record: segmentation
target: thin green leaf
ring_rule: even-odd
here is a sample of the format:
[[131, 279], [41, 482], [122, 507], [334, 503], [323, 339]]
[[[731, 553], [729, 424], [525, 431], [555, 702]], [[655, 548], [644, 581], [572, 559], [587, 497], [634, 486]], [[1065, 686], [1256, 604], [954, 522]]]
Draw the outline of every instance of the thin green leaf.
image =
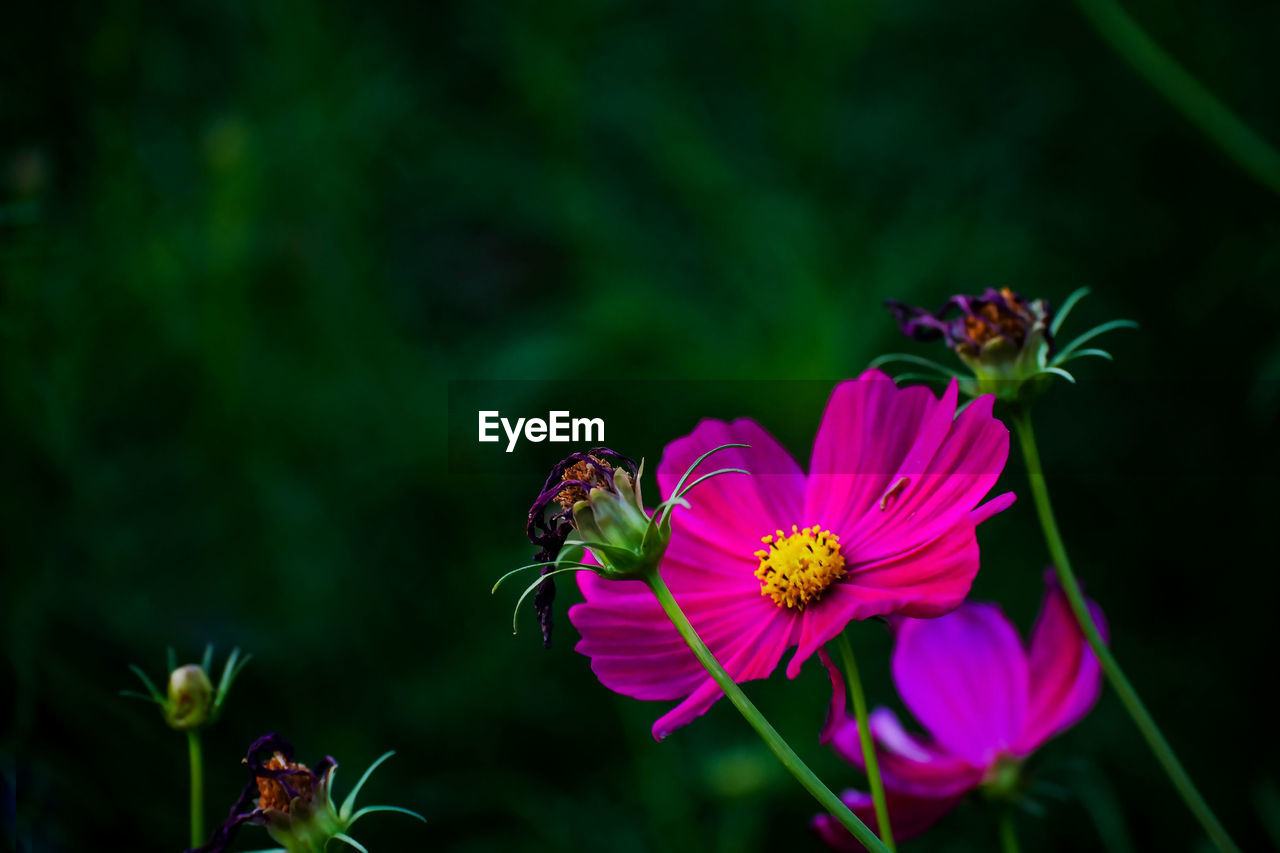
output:
[[214, 650], [213, 643], [206, 644], [202, 658], [201, 667], [207, 675], [212, 672], [212, 665]]
[[232, 683], [241, 673], [252, 659], [253, 655], [249, 653], [243, 656], [238, 663], [238, 664], [231, 674], [231, 681], [228, 682], [228, 689]]
[[654, 510], [653, 521], [661, 526], [669, 524], [669, 518], [675, 507], [679, 506], [688, 509], [692, 507], [684, 498], [672, 497], [656, 506]]
[[238, 647], [234, 647], [227, 659], [224, 665], [217, 692], [220, 695], [224, 694], [230, 685], [228, 680], [232, 677], [239, 655], [240, 651]]
[[373, 762], [365, 771], [344, 800], [339, 812], [342, 819], [346, 821], [350, 818], [358, 794], [373, 772], [383, 763], [396, 753], [390, 749]]
[[364, 853], [369, 853], [366, 847], [354, 839], [344, 833], [339, 832], [332, 836], [334, 839], [342, 841], [352, 847]]
[[1037, 375], [1047, 373], [1061, 376], [1073, 384], [1075, 384], [1076, 381], [1070, 373], [1058, 367], [1049, 366], [1041, 369]]
[[717, 470], [701, 476], [692, 482], [679, 493], [678, 497], [682, 498], [686, 495], [697, 485], [706, 480], [721, 474], [730, 473], [737, 473], [749, 475], [748, 470], [737, 468], [726, 468]]
[[1051, 334], [1056, 335], [1059, 329], [1068, 315], [1077, 303], [1090, 293], [1091, 289], [1087, 286], [1083, 286], [1072, 292], [1064, 301], [1062, 306], [1055, 316], [1051, 324], [1050, 329]]
[[576, 567], [570, 567], [553, 571], [541, 576], [526, 588], [518, 600], [513, 611], [513, 635], [518, 634], [518, 616], [521, 606], [526, 598], [545, 580], [565, 573], [598, 569], [599, 567], [580, 568]]
[[672, 493], [674, 495], [679, 495], [684, 484], [701, 462], [713, 454], [722, 450], [733, 448], [749, 448], [749, 445], [736, 443], [731, 443], [718, 446], [704, 453], [695, 460], [683, 474]]
[[353, 824], [364, 815], [377, 812], [393, 812], [405, 814], [416, 818], [424, 823], [427, 823], [427, 819], [421, 815], [411, 810], [393, 806], [376, 806], [368, 806], [360, 809], [353, 814], [348, 822], [348, 826]]
[[563, 544], [586, 547], [591, 550], [603, 553], [607, 556], [612, 553], [615, 558], [625, 559], [630, 558], [634, 559], [637, 555], [632, 550], [624, 547], [607, 543], [583, 541], [584, 540], [568, 540]]
[[166, 650], [166, 660], [168, 672], [172, 672], [177, 669], [176, 654], [175, 649], [170, 645]]
[[955, 375], [955, 371], [933, 360], [907, 353], [889, 353], [873, 359], [869, 364], [868, 368], [877, 368], [883, 365], [897, 362], [913, 364], [917, 366], [928, 368], [948, 377]]
[[595, 566], [575, 561], [555, 560], [557, 561], [545, 561], [531, 564], [514, 569], [508, 572], [498, 579], [492, 588], [491, 594], [496, 593], [501, 584], [511, 577], [518, 573], [529, 569], [547, 566], [575, 566], [583, 568], [596, 568]]
[[1065, 358], [1057, 357], [1050, 364], [1059, 366], [1078, 359], [1091, 356], [1104, 358], [1109, 361], [1114, 360], [1110, 353], [1104, 350], [1095, 348], [1079, 350]]
[[140, 699], [149, 702], [160, 704], [164, 704], [163, 700], [158, 699], [154, 696], [137, 692], [138, 691], [120, 690], [119, 695], [126, 697]]
[[1060, 361], [1069, 357], [1073, 352], [1092, 339], [1111, 330], [1125, 328], [1138, 328], [1138, 324], [1130, 320], [1119, 319], [1103, 323], [1087, 331], [1076, 338], [1062, 349], [1055, 361]]
[[929, 374], [913, 373], [905, 373], [893, 377], [895, 382], [910, 381], [935, 382], [940, 382], [944, 381], [948, 382], [952, 379], [957, 377], [953, 374], [949, 376], [937, 376]]
[[159, 703], [164, 704], [166, 700], [145, 672], [135, 665], [129, 664], [130, 670], [134, 672], [143, 683], [154, 700]]
[[225, 664], [223, 670], [215, 696], [213, 704], [213, 711], [215, 718], [220, 711], [225, 699], [237, 677], [252, 658], [252, 654], [246, 654], [241, 659], [239, 647], [234, 647]]

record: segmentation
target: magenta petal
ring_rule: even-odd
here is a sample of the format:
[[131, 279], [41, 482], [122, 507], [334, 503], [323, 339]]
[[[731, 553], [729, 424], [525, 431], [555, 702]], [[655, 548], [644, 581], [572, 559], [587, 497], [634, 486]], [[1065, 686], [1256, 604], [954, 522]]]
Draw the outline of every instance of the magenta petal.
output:
[[[1009, 436], [1007, 428], [991, 414], [993, 397], [985, 396], [973, 400], [954, 421], [949, 420], [945, 437], [929, 457], [913, 453], [909, 464], [896, 473], [894, 481], [875, 508], [847, 533], [845, 541], [865, 560], [874, 560], [938, 535], [947, 527], [974, 510], [997, 482], [1008, 457]], [[1008, 504], [998, 504], [980, 513], [971, 523], [984, 519]], [[943, 400], [937, 404], [949, 417], [955, 406], [947, 409]], [[932, 438], [924, 446], [932, 446]]]
[[800, 523], [806, 478], [796, 462], [760, 425], [744, 418], [729, 423], [715, 420], [702, 420], [691, 434], [667, 444], [656, 476], [664, 499], [669, 497], [682, 476], [699, 456], [719, 446], [732, 443], [749, 444], [750, 448], [727, 448], [704, 460], [686, 482], [686, 486], [705, 473], [725, 468], [739, 468], [748, 471], [748, 475], [730, 473], [718, 475], [697, 485], [687, 496], [692, 508], [675, 510], [674, 522], [694, 537], [716, 547], [748, 557], [760, 546], [760, 539], [783, 525]]
[[827, 589], [822, 599], [806, 608], [801, 615], [799, 639], [799, 647], [789, 662], [786, 675], [793, 679], [798, 676], [801, 666], [816, 652], [820, 652], [825, 644], [839, 635], [851, 619], [867, 618], [858, 614], [864, 611], [884, 612], [850, 592], [844, 585], [837, 583]]
[[[892, 710], [878, 708], [871, 712], [868, 722], [876, 748], [877, 759], [886, 789], [905, 794], [932, 797], [961, 795], [979, 785], [985, 773], [985, 767], [976, 766], [931, 742], [906, 732]], [[832, 728], [829, 744], [835, 753], [859, 769], [865, 770], [857, 721], [852, 717], [845, 717], [842, 725]]]
[[1027, 659], [1016, 631], [995, 605], [967, 604], [952, 613], [936, 619], [904, 621], [898, 635], [892, 666], [897, 690], [912, 713], [944, 749], [976, 766], [987, 766], [1000, 752], [1014, 747], [1022, 732], [1028, 705]]
[[[575, 650], [591, 658], [591, 667], [604, 686], [619, 693], [641, 699], [683, 699], [677, 707], [657, 720], [653, 734], [660, 739], [707, 710], [722, 694], [668, 619], [650, 590], [637, 581], [606, 581], [588, 572], [577, 576], [586, 601], [571, 608], [568, 617], [583, 636]], [[701, 637], [736, 682], [768, 677], [793, 639], [796, 614], [781, 610], [758, 594], [747, 596], [732, 592], [681, 591], [668, 579], [675, 597]], [[671, 567], [663, 566], [663, 577], [667, 578]]]
[[[1021, 752], [1031, 752], [1049, 738], [1074, 724], [1090, 710], [1097, 700], [1101, 687], [1101, 670], [1096, 656], [1089, 647], [1058, 581], [1050, 572], [1047, 578], [1046, 596], [1030, 642], [1029, 678], [1030, 694], [1027, 724], [1018, 745]], [[1103, 637], [1107, 637], [1106, 623], [1099, 607], [1090, 600], [1089, 607]]]
[[[758, 621], [740, 623], [738, 628], [715, 644], [699, 631], [717, 659], [735, 683], [768, 677], [776, 667], [786, 649], [794, 642], [795, 615], [775, 608], [775, 618], [762, 624]], [[686, 724], [707, 711], [724, 693], [707, 674], [703, 683], [682, 702], [654, 723], [652, 733], [655, 739], [662, 740], [677, 728]], [[690, 614], [690, 620], [698, 624]]]
[[[906, 732], [891, 710], [879, 708], [871, 712], [868, 722], [875, 744], [883, 781], [887, 789], [906, 794], [934, 797], [961, 795], [981, 783], [984, 771], [924, 740]], [[819, 654], [832, 682], [832, 699], [819, 741], [830, 746], [836, 754], [859, 769], [866, 770], [857, 721], [846, 710], [847, 691], [843, 675], [823, 650]]]
[[809, 487], [804, 508], [806, 523], [819, 522], [825, 527], [842, 532], [853, 528], [858, 521], [874, 509], [917, 440], [922, 425], [936, 418], [940, 403], [925, 387], [898, 388], [889, 377], [877, 370], [868, 370], [857, 379], [843, 382], [834, 389], [823, 416], [812, 452]]
[[868, 724], [877, 745], [877, 755], [883, 782], [889, 788], [900, 793], [933, 797], [960, 795], [980, 785], [986, 769], [975, 765], [942, 749], [936, 744], [906, 732], [894, 713], [888, 709], [880, 708], [871, 713]]
[[918, 618], [939, 616], [957, 608], [967, 597], [981, 563], [975, 530], [967, 517], [947, 526], [939, 535], [907, 550], [869, 562], [858, 561], [856, 553], [847, 565], [847, 575], [838, 585], [844, 595], [860, 601], [854, 618], [863, 619], [876, 615], [895, 613]]
[[970, 513], [970, 520], [976, 526], [1009, 507], [1016, 501], [1016, 495], [1012, 492], [1006, 492], [980, 505]]
[[[887, 791], [886, 804], [895, 840], [906, 840], [921, 835], [957, 806], [962, 797], [956, 796], [939, 798], [917, 797]], [[811, 826], [829, 848], [841, 851], [861, 851], [865, 849], [829, 814], [820, 814], [813, 819]], [[843, 792], [841, 799], [859, 819], [874, 831], [878, 828], [871, 795], [851, 790]]]
[[825, 649], [819, 649], [819, 657], [828, 674], [832, 687], [832, 696], [825, 721], [819, 735], [819, 743], [829, 744], [837, 733], [846, 723], [849, 718], [847, 711], [848, 691], [842, 673], [834, 663]]
[[967, 521], [961, 521], [945, 531], [943, 535], [914, 549], [870, 565], [848, 564], [846, 577], [828, 588], [821, 599], [804, 610], [798, 650], [789, 663], [787, 673], [790, 678], [796, 677], [802, 664], [815, 652], [841, 632], [850, 621], [895, 613], [915, 617], [932, 617], [947, 613], [959, 606], [968, 594], [979, 567], [978, 548], [973, 530]]

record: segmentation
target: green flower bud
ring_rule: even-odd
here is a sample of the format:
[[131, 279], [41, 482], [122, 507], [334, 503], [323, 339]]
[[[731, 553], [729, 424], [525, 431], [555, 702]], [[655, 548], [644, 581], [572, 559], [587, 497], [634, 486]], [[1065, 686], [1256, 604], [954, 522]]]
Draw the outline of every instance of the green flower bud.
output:
[[185, 730], [199, 727], [208, 719], [214, 696], [214, 689], [204, 669], [196, 665], [192, 664], [180, 667], [172, 671], [169, 680], [167, 701], [164, 707], [166, 721], [171, 728]]
[[202, 663], [177, 667], [174, 650], [169, 648], [168, 663], [170, 674], [166, 694], [162, 692], [145, 672], [135, 664], [129, 667], [146, 689], [146, 693], [124, 690], [120, 694], [155, 703], [159, 706], [168, 726], [179, 731], [193, 730], [215, 722], [223, 709], [229, 691], [234, 681], [252, 656], [242, 655], [238, 648], [233, 649], [225, 663], [216, 690], [208, 674], [212, 670], [213, 648], [210, 644], [205, 650]]
[[609, 482], [591, 489], [585, 500], [578, 500], [572, 507], [573, 525], [604, 570], [600, 574], [613, 579], [638, 578], [657, 568], [670, 539], [670, 525], [656, 523], [643, 507], [639, 480], [643, 473], [643, 462], [636, 473], [635, 480], [624, 470], [613, 471]]

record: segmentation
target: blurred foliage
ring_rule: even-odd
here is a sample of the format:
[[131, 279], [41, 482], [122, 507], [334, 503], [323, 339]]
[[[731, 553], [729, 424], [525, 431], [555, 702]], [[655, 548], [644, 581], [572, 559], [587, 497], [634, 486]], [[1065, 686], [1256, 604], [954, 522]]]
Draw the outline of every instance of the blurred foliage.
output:
[[[156, 670], [170, 642], [192, 661], [207, 640], [256, 655], [205, 743], [210, 822], [235, 798], [244, 746], [269, 728], [288, 734], [306, 761], [331, 753], [351, 772], [391, 747], [400, 752], [370, 783], [367, 798], [421, 810], [429, 825], [381, 814], [360, 826], [371, 850], [818, 850], [805, 827], [814, 807], [724, 706], [659, 746], [647, 734], [658, 707], [613, 696], [594, 680], [563, 615], [555, 649], [506, 631], [509, 599], [487, 595], [494, 577], [529, 556], [521, 535], [525, 507], [542, 479], [446, 429], [450, 379], [577, 379], [576, 409], [632, 393], [657, 416], [611, 427], [610, 443], [650, 458], [704, 415], [756, 415], [804, 459], [823, 399], [752, 396], [756, 383], [728, 384], [712, 412], [697, 385], [637, 385], [631, 380], [840, 379], [901, 342], [880, 303], [889, 296], [927, 305], [995, 283], [1059, 301], [1081, 283], [1096, 289], [1073, 323], [1132, 316], [1144, 329], [1109, 341], [1118, 363], [1081, 367], [1082, 388], [1058, 387], [1038, 412], [1045, 461], [1077, 568], [1108, 612], [1116, 651], [1210, 801], [1247, 850], [1274, 839], [1278, 816], [1268, 683], [1274, 666], [1276, 419], [1280, 409], [1280, 208], [1115, 59], [1069, 4], [977, 3], [432, 4], [111, 2], [13, 5], [0, 14], [0, 429], [4, 647], [0, 717], [2, 785], [27, 850], [177, 849], [185, 835], [184, 748], [149, 707], [118, 698], [131, 662]], [[1098, 825], [1124, 836], [1106, 849], [1195, 849], [1196, 829], [1112, 696], [1079, 727], [1049, 746], [1033, 766], [1062, 792], [1041, 818], [1020, 817], [1025, 850], [1098, 849]], [[1280, 8], [1260, 2], [1173, 8], [1142, 0], [1129, 10], [1264, 135], [1280, 140], [1274, 93]], [[1026, 627], [1037, 608], [1044, 552], [1028, 501], [986, 524], [978, 596], [997, 599]], [[861, 782], [814, 743], [828, 691], [818, 669], [752, 686], [751, 694], [834, 786]], [[995, 826], [981, 802], [969, 804], [908, 850], [987, 847]], [[892, 702], [885, 636], [859, 628], [872, 702]]]

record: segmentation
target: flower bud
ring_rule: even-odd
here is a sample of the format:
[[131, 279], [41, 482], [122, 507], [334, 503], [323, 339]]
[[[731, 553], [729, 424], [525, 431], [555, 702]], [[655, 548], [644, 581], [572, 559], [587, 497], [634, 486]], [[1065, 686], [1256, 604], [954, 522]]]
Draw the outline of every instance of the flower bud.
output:
[[[898, 321], [902, 332], [915, 340], [926, 341], [942, 338], [974, 374], [972, 378], [958, 377], [961, 389], [971, 396], [991, 394], [1009, 403], [1027, 403], [1043, 391], [1055, 375], [1074, 383], [1074, 377], [1063, 368], [1069, 362], [1088, 356], [1112, 359], [1105, 350], [1083, 346], [1103, 333], [1120, 328], [1137, 328], [1137, 324], [1127, 320], [1109, 320], [1081, 334], [1060, 348], [1054, 338], [1072, 308], [1090, 291], [1082, 287], [1070, 295], [1056, 314], [1044, 299], [1029, 301], [1007, 288], [987, 290], [980, 296], [957, 295], [948, 300], [938, 311], [933, 313], [892, 300], [885, 302]], [[954, 372], [943, 366], [911, 354], [892, 354], [874, 360], [873, 366], [899, 361], [926, 366], [948, 379]]]
[[1023, 383], [1041, 376], [1055, 350], [1050, 327], [1052, 315], [1046, 300], [1029, 301], [1007, 288], [989, 289], [979, 296], [957, 295], [948, 300], [937, 312], [932, 313], [891, 300], [886, 303], [898, 320], [902, 332], [913, 339], [925, 341], [941, 337], [973, 372], [975, 379], [964, 383], [966, 392], [974, 396], [990, 393], [1007, 400], [1017, 399], [1024, 392]]
[[394, 811], [424, 820], [421, 815], [407, 809], [393, 806], [367, 806], [356, 810], [356, 796], [371, 772], [395, 753], [387, 752], [371, 765], [340, 805], [336, 800], [332, 786], [337, 763], [328, 755], [311, 767], [295, 761], [292, 746], [278, 734], [270, 733], [253, 742], [244, 761], [250, 777], [226, 820], [201, 847], [189, 849], [186, 853], [224, 853], [231, 845], [240, 827], [248, 824], [264, 827], [271, 838], [286, 851], [311, 853], [327, 849], [331, 840], [337, 839], [358, 850], [366, 849], [348, 835], [353, 825], [366, 814], [382, 811]]
[[214, 695], [213, 687], [205, 671], [198, 665], [186, 665], [171, 671], [168, 687], [168, 697], [164, 709], [166, 721], [171, 728], [183, 730], [199, 727], [208, 719]]

